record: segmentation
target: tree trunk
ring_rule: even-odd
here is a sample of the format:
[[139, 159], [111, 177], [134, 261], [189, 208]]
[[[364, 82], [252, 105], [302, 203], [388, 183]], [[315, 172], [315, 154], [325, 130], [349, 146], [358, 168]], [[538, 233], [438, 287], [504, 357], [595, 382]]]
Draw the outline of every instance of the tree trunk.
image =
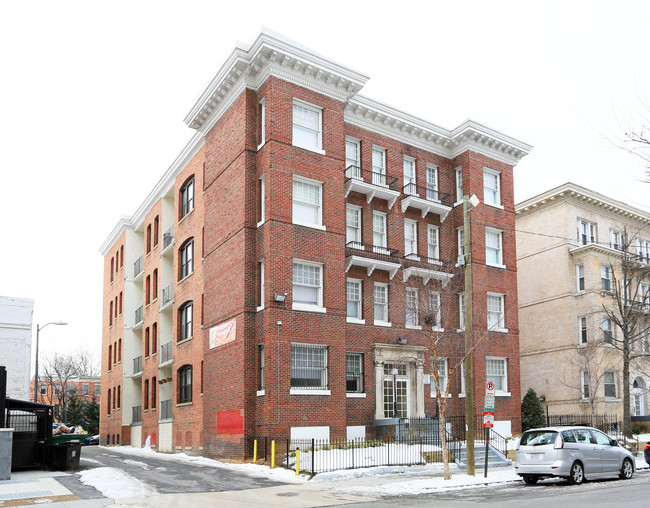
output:
[[623, 377], [622, 381], [623, 385], [623, 423], [624, 427], [623, 432], [626, 437], [631, 437], [631, 416], [630, 393], [630, 341], [629, 337], [626, 333], [624, 337], [623, 354]]
[[449, 467], [449, 462], [447, 446], [446, 439], [446, 433], [444, 412], [441, 411], [439, 421], [439, 429], [441, 437], [442, 453], [444, 473], [444, 480], [450, 480], [451, 478]]

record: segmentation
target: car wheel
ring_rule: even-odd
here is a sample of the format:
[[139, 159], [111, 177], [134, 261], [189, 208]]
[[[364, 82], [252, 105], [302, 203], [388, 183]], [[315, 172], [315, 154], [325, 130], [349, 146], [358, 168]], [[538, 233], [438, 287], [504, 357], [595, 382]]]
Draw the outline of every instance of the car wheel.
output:
[[525, 475], [523, 477], [524, 482], [528, 485], [533, 485], [537, 483], [539, 479], [537, 476]]
[[622, 479], [631, 479], [633, 475], [634, 471], [633, 465], [630, 459], [625, 459], [623, 463], [622, 468], [618, 476]]
[[570, 474], [567, 480], [569, 484], [574, 485], [578, 485], [584, 482], [584, 470], [582, 464], [579, 462], [574, 462], [570, 470]]

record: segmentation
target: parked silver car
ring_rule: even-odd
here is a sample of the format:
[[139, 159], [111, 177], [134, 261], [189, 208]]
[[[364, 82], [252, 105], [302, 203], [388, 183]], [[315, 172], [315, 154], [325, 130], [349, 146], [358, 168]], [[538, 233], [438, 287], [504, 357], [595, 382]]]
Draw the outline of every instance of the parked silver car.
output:
[[597, 429], [581, 426], [534, 428], [523, 433], [516, 452], [517, 460], [514, 471], [523, 478], [526, 484], [534, 484], [541, 479], [552, 477], [566, 478], [572, 484], [580, 484], [586, 479], [593, 479], [618, 475], [622, 479], [631, 479], [635, 470], [635, 461], [632, 453], [620, 446], [617, 441]]

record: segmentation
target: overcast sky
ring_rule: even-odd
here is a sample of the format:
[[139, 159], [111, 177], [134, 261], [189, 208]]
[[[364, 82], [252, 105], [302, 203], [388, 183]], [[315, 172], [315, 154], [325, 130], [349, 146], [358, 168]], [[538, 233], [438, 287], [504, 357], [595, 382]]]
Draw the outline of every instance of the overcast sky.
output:
[[570, 180], [640, 208], [649, 206], [650, 184], [639, 183], [643, 168], [630, 155], [612, 145], [626, 125], [638, 117], [641, 102], [650, 97], [650, 68], [647, 51], [650, 28], [650, 2], [531, 1], [335, 1], [318, 2], [248, 1], [131, 1], [91, 2], [0, 2], [0, 214], [3, 234], [0, 252], [0, 295], [35, 299], [34, 326], [61, 319], [70, 322], [67, 327], [49, 327], [41, 333], [41, 352], [88, 349], [99, 355], [101, 341], [102, 259], [97, 250], [122, 215], [132, 215], [194, 132], [181, 121], [239, 40], [252, 44], [262, 24], [325, 56], [371, 76], [361, 93], [450, 129], [470, 118], [535, 146], [515, 169], [515, 198], [518, 202]]

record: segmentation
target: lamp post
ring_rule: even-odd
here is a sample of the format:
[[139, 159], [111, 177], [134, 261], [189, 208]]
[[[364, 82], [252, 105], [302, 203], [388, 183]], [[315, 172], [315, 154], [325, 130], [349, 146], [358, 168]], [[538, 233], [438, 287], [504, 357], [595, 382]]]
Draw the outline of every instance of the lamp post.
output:
[[396, 377], [398, 373], [399, 372], [397, 368], [393, 368], [391, 372], [391, 373], [393, 377], [393, 418], [397, 418], [397, 403], [396, 384]]
[[34, 403], [38, 402], [38, 370], [39, 348], [39, 334], [41, 329], [51, 324], [59, 326], [67, 325], [69, 323], [62, 321], [55, 322], [49, 322], [41, 326], [37, 324], [36, 346], [35, 365], [34, 390]]

